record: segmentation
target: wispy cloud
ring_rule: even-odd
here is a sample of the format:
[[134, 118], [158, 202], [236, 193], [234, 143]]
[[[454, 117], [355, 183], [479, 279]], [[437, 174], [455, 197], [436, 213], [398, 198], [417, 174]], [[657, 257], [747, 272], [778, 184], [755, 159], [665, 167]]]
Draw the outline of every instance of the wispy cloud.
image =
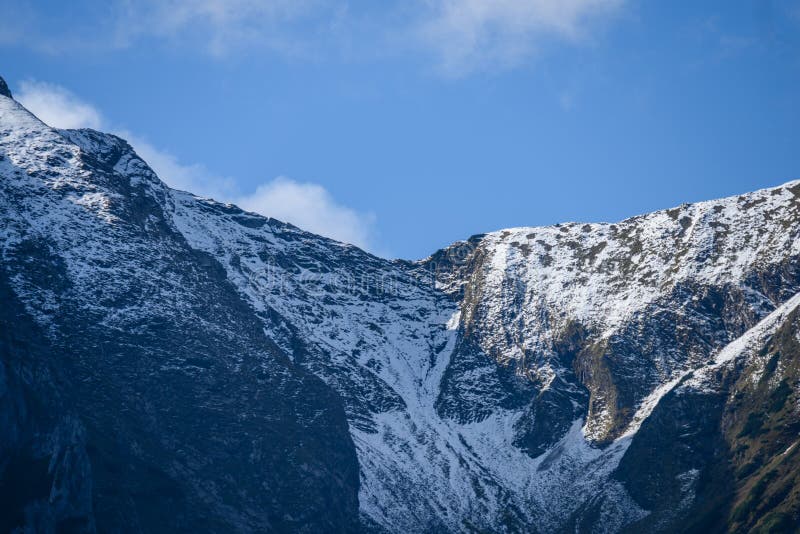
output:
[[340, 14], [346, 11], [346, 6], [331, 0], [138, 0], [110, 0], [98, 3], [92, 0], [75, 0], [64, 7], [16, 0], [4, 0], [0, 5], [0, 44], [20, 45], [46, 54], [60, 55], [74, 53], [108, 53], [133, 46], [147, 40], [168, 46], [174, 46], [215, 56], [226, 56], [237, 52], [270, 51], [281, 55], [304, 56], [329, 44], [328, 37], [334, 33], [333, 28], [340, 20]]
[[188, 42], [216, 56], [221, 56], [244, 49], [263, 48], [290, 55], [300, 55], [308, 52], [337, 12], [335, 3], [324, 0], [145, 0], [134, 5], [126, 3], [118, 5], [115, 13], [114, 38], [117, 45], [124, 46], [142, 37], [154, 37], [170, 41]]
[[592, 23], [598, 18], [610, 13], [622, 4], [622, 0], [430, 0], [431, 17], [422, 22], [417, 29], [418, 36], [438, 57], [443, 70], [450, 75], [462, 75], [478, 69], [489, 68], [506, 68], [516, 66], [534, 54], [545, 40], [553, 38], [575, 42], [585, 37]]
[[500, 69], [518, 66], [542, 48], [547, 39], [577, 43], [589, 35], [596, 22], [622, 5], [624, 0], [395, 0], [358, 7], [331, 0], [143, 0], [133, 3], [126, 0], [111, 0], [101, 11], [85, 9], [87, 16], [66, 24], [54, 24], [50, 15], [17, 0], [7, 0], [16, 7], [10, 10], [0, 7], [0, 16], [7, 10], [16, 16], [0, 17], [0, 42], [14, 42], [46, 52], [84, 51], [92, 47], [102, 53], [132, 46], [146, 40], [221, 57], [257, 52], [266, 52], [285, 57], [302, 58], [359, 55], [371, 59], [421, 53], [434, 59], [443, 74], [458, 76], [485, 69]]
[[285, 177], [279, 177], [256, 187], [251, 193], [243, 193], [240, 184], [234, 178], [217, 175], [200, 163], [185, 163], [170, 152], [158, 148], [144, 138], [125, 129], [110, 125], [101, 112], [66, 89], [57, 85], [29, 80], [21, 83], [14, 97], [44, 122], [55, 128], [89, 128], [109, 131], [126, 139], [164, 182], [174, 188], [191, 192], [198, 195], [236, 204], [247, 210], [288, 222], [306, 230], [338, 240], [353, 244], [370, 251], [375, 251], [374, 235], [375, 215], [356, 211], [340, 203], [320, 184], [297, 182]]

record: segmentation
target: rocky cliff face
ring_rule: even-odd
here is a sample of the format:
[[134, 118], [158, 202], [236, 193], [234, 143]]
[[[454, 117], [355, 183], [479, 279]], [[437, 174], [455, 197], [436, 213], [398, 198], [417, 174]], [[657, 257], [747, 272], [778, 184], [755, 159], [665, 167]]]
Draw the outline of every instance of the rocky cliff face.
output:
[[[419, 262], [389, 261], [276, 221], [166, 187], [122, 139], [91, 131], [56, 131], [45, 126], [8, 97], [0, 96], [0, 211], [4, 293], [11, 305], [3, 320], [0, 416], [14, 437], [0, 447], [1, 491], [19, 495], [9, 503], [9, 526], [68, 523], [79, 529], [150, 531], [167, 524], [172, 530], [477, 531], [644, 531], [701, 528], [759, 528], [799, 521], [791, 451], [798, 410], [794, 357], [798, 331], [793, 297], [800, 291], [800, 183], [649, 214], [614, 224], [567, 224], [543, 228], [518, 228], [472, 237]], [[18, 492], [20, 469], [40, 473], [37, 484]]]
[[86, 431], [78, 416], [71, 408], [60, 386], [67, 378], [54, 359], [72, 357], [49, 345], [43, 332], [25, 311], [10, 287], [4, 271], [0, 276], [0, 356], [0, 424], [4, 436], [0, 444], [0, 473], [0, 499], [2, 511], [0, 515], [0, 531], [9, 532], [23, 525], [36, 532], [91, 532], [95, 530], [91, 491], [92, 487], [91, 466], [86, 447]]
[[800, 354], [800, 297], [795, 296], [736, 341], [718, 353], [710, 364], [684, 374], [664, 396], [634, 438], [615, 475], [651, 514], [627, 528], [631, 531], [789, 532], [796, 530], [800, 513], [800, 494], [797, 446], [800, 433], [800, 404], [798, 365]]

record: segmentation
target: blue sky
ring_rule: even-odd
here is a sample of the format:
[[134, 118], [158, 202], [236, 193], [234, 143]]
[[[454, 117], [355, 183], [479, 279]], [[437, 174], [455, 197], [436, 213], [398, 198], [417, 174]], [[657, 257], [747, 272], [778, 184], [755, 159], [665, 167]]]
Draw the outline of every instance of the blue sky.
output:
[[543, 225], [566, 221], [610, 221], [677, 204], [735, 194], [800, 178], [800, 0], [669, 2], [622, 0], [432, 0], [330, 2], [326, 0], [245, 0], [24, 2], [0, 0], [0, 72], [20, 101], [57, 127], [89, 126], [125, 135], [170, 185], [226, 200], [360, 245], [387, 257], [420, 258], [460, 238], [505, 227]]

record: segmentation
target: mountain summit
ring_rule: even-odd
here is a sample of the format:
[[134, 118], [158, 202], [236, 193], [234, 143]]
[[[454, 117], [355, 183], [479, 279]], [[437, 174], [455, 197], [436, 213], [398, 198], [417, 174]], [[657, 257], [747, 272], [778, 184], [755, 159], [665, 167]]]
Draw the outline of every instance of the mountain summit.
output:
[[0, 419], [7, 439], [0, 443], [0, 529], [37, 531], [416, 532], [603, 532], [744, 531], [795, 526], [800, 520], [800, 413], [800, 182], [638, 216], [613, 224], [569, 224], [503, 230], [475, 236], [417, 262], [389, 261], [269, 218], [168, 188], [123, 139], [91, 130], [56, 130], [45, 125], [12, 99], [0, 99], [0, 358]]
[[0, 79], [0, 96], [4, 96], [9, 98], [13, 98], [13, 97], [8, 86], [5, 81], [1, 76]]

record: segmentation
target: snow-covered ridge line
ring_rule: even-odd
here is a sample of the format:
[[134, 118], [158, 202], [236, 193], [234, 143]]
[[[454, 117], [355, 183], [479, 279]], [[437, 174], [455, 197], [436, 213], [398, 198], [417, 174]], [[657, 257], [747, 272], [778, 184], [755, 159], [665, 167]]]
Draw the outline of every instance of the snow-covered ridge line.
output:
[[777, 189], [789, 189], [800, 185], [800, 179], [793, 179], [780, 184], [715, 199], [692, 202], [686, 202], [679, 205], [634, 215], [615, 222], [603, 221], [564, 221], [549, 225], [531, 226], [523, 226], [502, 228], [483, 234], [487, 236], [501, 235], [505, 232], [528, 232], [543, 229], [590, 225], [595, 226], [607, 227], [637, 222], [644, 218], [662, 214], [667, 214], [675, 210], [681, 210], [692, 206], [707, 209], [724, 202], [750, 196], [759, 196], [770, 194]]
[[512, 276], [526, 285], [529, 293], [542, 297], [548, 306], [557, 306], [573, 319], [600, 318], [609, 335], [616, 326], [663, 293], [665, 287], [688, 280], [710, 284], [739, 282], [757, 263], [769, 263], [790, 255], [800, 254], [800, 240], [793, 239], [798, 231], [780, 231], [782, 222], [797, 216], [800, 181], [792, 181], [780, 186], [726, 198], [685, 205], [627, 219], [618, 223], [573, 223], [553, 226], [512, 228], [487, 234], [480, 245], [491, 258], [485, 280], [492, 287], [497, 287]]

